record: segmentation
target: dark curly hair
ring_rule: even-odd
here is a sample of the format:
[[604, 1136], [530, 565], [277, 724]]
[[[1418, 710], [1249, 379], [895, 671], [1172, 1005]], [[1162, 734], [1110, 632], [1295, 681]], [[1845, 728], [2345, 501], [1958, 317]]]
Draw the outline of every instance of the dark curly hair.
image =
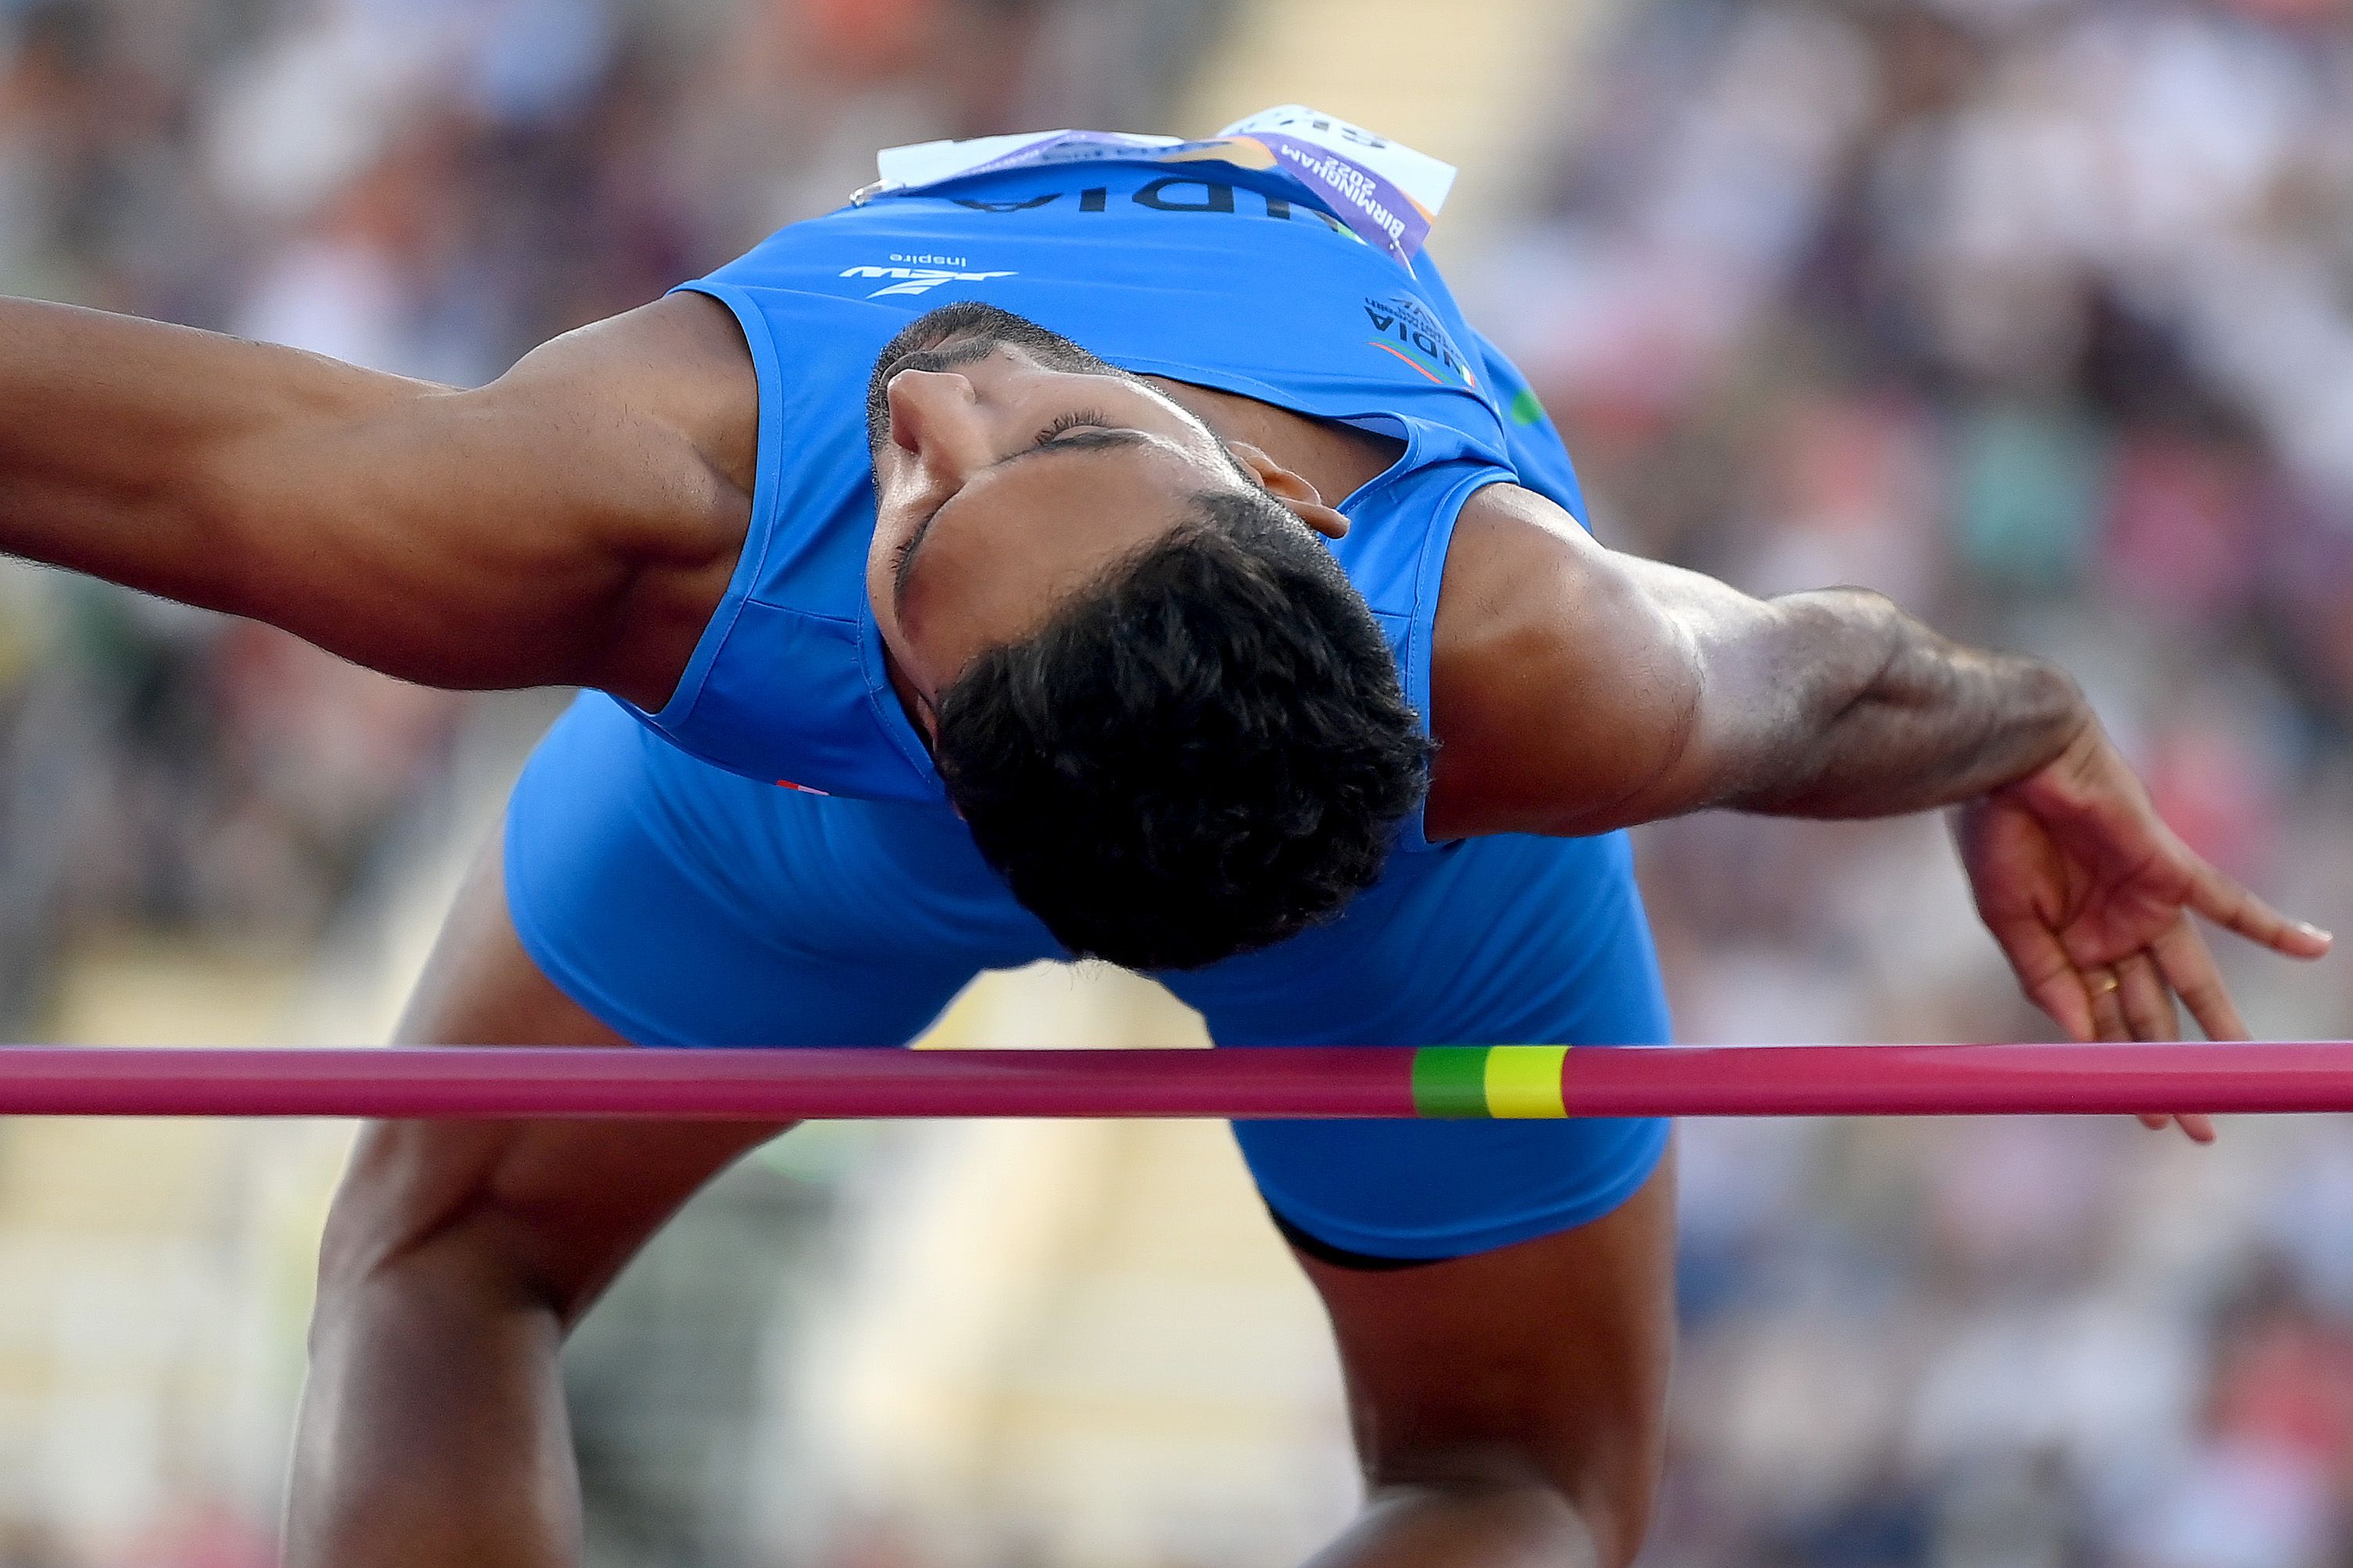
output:
[[1397, 826], [1424, 795], [1430, 750], [1376, 620], [1330, 555], [1288, 510], [1261, 491], [1237, 489], [1194, 496], [1187, 522], [1119, 564], [1025, 641], [985, 653], [938, 701], [938, 766], [983, 855], [1068, 950], [1139, 969], [1188, 969], [1277, 942], [1334, 914], [1380, 875]]

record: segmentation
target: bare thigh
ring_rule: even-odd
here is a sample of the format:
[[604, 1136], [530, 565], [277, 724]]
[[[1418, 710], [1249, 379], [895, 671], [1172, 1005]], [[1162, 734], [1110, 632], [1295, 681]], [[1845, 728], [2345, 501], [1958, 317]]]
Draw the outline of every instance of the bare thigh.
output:
[[505, 899], [499, 834], [475, 856], [396, 1031], [399, 1043], [417, 1045], [569, 1045], [620, 1047], [631, 1044], [564, 994], [530, 959], [515, 932]]

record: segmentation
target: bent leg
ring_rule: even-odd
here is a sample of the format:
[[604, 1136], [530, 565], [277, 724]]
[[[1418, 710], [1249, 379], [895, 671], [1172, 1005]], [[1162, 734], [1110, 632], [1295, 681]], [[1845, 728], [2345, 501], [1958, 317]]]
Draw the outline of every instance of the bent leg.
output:
[[[504, 840], [483, 858], [447, 926], [402, 1032], [418, 1043], [886, 1046], [911, 1039], [979, 968], [1034, 957], [1043, 931], [995, 885], [952, 814], [803, 796], [726, 774], [666, 747], [605, 698], [587, 695], [556, 723], [515, 786]], [[544, 1121], [380, 1124], [365, 1129], [328, 1224], [288, 1530], [289, 1568], [549, 1568], [578, 1560], [578, 1491], [556, 1363], [562, 1338], [654, 1231], [714, 1173], [778, 1129], [742, 1124]]]
[[1673, 1180], [1671, 1156], [1635, 1197], [1605, 1217], [1570, 1231], [1465, 1258], [1395, 1268], [1345, 1268], [1299, 1251], [1299, 1261], [1322, 1295], [1335, 1331], [1368, 1498], [1363, 1515], [1311, 1568], [1618, 1568], [1633, 1558], [1648, 1523], [1663, 1454], [1664, 1400], [1672, 1343]]
[[[364, 1129], [328, 1223], [290, 1482], [284, 1561], [292, 1568], [555, 1568], [579, 1560], [579, 1500], [557, 1359], [563, 1337], [637, 1250], [689, 1196], [742, 1152], [780, 1130], [758, 1125], [561, 1121], [467, 1122], [376, 1122]], [[509, 921], [495, 848], [482, 856], [446, 926], [400, 1034], [410, 1044], [627, 1045], [550, 983], [523, 952]]]

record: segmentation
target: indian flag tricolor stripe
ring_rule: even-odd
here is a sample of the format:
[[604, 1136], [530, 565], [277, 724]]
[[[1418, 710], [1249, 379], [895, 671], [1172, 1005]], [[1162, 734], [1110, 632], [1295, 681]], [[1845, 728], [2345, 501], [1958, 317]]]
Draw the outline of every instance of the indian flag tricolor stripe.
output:
[[1429, 1047], [1415, 1051], [1412, 1065], [1412, 1092], [1416, 1115], [1433, 1118], [1561, 1119], [1568, 1114], [1563, 1098], [1563, 1074], [1568, 1047], [1561, 1046], [1499, 1046], [1495, 1047]]

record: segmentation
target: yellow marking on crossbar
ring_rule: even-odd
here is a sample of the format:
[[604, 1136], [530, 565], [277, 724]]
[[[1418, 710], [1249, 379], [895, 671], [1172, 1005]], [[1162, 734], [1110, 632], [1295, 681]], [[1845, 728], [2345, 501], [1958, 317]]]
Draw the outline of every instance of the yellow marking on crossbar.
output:
[[1561, 1119], [1567, 1115], [1563, 1098], [1562, 1077], [1567, 1046], [1504, 1046], [1491, 1049], [1484, 1066], [1484, 1090], [1490, 1116], [1500, 1119]]

